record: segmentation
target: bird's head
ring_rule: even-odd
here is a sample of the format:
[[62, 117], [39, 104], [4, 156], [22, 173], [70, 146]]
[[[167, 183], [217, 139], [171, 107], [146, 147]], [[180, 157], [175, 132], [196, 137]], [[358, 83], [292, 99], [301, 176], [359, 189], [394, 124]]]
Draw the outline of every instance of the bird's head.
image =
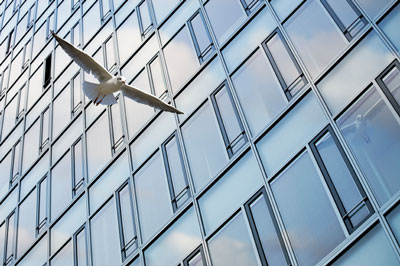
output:
[[117, 76], [117, 81], [120, 83], [125, 84], [126, 83], [126, 79], [122, 76]]

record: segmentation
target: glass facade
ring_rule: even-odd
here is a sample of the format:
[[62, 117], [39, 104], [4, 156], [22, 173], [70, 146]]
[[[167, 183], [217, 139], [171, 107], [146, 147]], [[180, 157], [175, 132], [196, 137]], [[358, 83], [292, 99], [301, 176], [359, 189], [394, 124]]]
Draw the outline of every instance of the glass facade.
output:
[[[394, 0], [25, 0], [0, 0], [0, 265], [121, 266], [304, 265], [400, 265], [400, 35], [397, 29], [400, 19], [400, 2]], [[96, 106], [82, 94], [81, 82], [95, 80], [71, 61], [51, 35], [51, 30], [91, 55], [113, 74], [124, 75], [129, 83], [183, 110], [183, 115], [164, 113], [116, 94], [118, 102], [111, 106]]]

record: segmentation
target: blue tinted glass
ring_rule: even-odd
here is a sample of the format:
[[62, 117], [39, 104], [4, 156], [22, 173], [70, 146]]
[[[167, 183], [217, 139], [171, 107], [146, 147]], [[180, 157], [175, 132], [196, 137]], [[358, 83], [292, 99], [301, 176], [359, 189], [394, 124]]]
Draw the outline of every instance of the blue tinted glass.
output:
[[394, 67], [387, 75], [382, 78], [382, 80], [385, 84], [386, 86], [392, 94], [399, 104], [400, 104], [400, 70], [396, 67]]
[[283, 21], [302, 1], [303, 0], [271, 0], [271, 4], [281, 21]]
[[388, 199], [400, 190], [400, 180], [398, 176], [400, 169], [397, 158], [400, 158], [400, 128], [399, 124], [374, 87], [372, 87], [348, 110], [341, 116], [337, 122], [345, 138], [362, 169], [380, 204], [384, 204]]
[[[394, 45], [399, 52], [400, 50], [400, 34], [398, 34], [398, 25], [400, 25], [400, 5], [399, 5], [391, 11], [389, 15], [387, 15], [384, 19], [379, 25], [387, 36], [388, 36], [390, 40]], [[382, 1], [376, 1], [376, 3], [380, 3]]]
[[394, 0], [357, 0], [371, 18], [374, 18], [385, 9], [392, 3], [396, 1]]

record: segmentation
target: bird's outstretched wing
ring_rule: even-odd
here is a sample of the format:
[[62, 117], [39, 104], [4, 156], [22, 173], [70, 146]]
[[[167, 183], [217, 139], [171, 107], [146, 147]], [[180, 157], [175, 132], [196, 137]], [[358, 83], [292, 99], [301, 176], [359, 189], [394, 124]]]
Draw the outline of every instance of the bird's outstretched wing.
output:
[[61, 38], [53, 32], [51, 32], [53, 36], [57, 41], [60, 45], [63, 50], [85, 71], [93, 74], [99, 81], [108, 80], [114, 76], [111, 74], [93, 58], [85, 52], [66, 41]]
[[164, 102], [158, 98], [152, 95], [138, 89], [132, 86], [124, 84], [121, 88], [122, 91], [125, 96], [137, 102], [151, 106], [155, 108], [174, 113], [183, 114], [183, 112], [168, 104]]

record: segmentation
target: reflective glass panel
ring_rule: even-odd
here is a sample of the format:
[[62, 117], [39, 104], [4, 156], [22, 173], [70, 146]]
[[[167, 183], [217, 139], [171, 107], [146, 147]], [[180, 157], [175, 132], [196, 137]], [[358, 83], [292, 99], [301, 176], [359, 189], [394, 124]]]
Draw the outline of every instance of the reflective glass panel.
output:
[[[400, 36], [398, 33], [398, 26], [400, 23], [400, 7], [399, 5], [391, 11], [384, 19], [383, 21], [379, 23], [379, 25], [387, 36], [388, 36], [390, 40], [399, 52], [400, 50]], [[379, 3], [384, 2], [386, 1], [369, 1], [372, 3]]]
[[374, 0], [357, 0], [357, 1], [364, 9], [371, 18], [374, 18], [385, 9], [392, 3], [396, 1], [394, 0], [378, 0], [380, 1]]
[[57, 164], [51, 171], [51, 220], [54, 221], [57, 216], [63, 211], [72, 199], [71, 164], [71, 156], [69, 151]]
[[63, 247], [61, 251], [57, 253], [57, 254], [51, 261], [51, 266], [59, 266], [74, 265], [72, 241], [69, 241], [69, 243], [67, 245]]
[[382, 80], [385, 84], [386, 86], [392, 94], [398, 103], [399, 105], [400, 103], [400, 70], [396, 67], [394, 67], [390, 72], [383, 77]]
[[397, 173], [400, 171], [400, 166], [397, 162], [397, 158], [400, 158], [400, 125], [374, 87], [372, 87], [339, 118], [337, 122], [348, 144], [362, 169], [380, 204], [384, 204], [388, 199], [400, 190], [400, 180]]

